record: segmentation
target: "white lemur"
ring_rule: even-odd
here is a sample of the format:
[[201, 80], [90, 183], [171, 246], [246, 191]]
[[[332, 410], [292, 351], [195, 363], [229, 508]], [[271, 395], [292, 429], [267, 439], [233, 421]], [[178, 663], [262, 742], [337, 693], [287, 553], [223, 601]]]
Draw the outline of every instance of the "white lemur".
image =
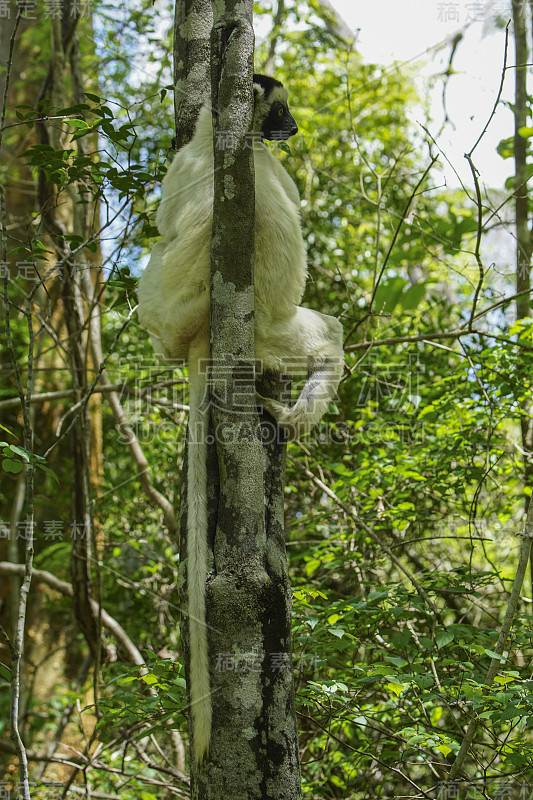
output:
[[[177, 153], [162, 183], [162, 197], [155, 221], [164, 240], [154, 246], [149, 264], [139, 282], [139, 321], [150, 332], [155, 351], [167, 359], [184, 359], [188, 362], [190, 385], [187, 557], [190, 635], [190, 692], [194, 754], [199, 762], [210, 745], [211, 709], [207, 635], [205, 621], [205, 588], [208, 571], [206, 443], [207, 416], [202, 408], [207, 383], [199, 360], [209, 358], [209, 311], [210, 255], [213, 201], [213, 134], [211, 109], [203, 107], [192, 140]], [[277, 401], [262, 398], [262, 404], [294, 437], [308, 431], [320, 420], [336, 390], [343, 370], [342, 325], [334, 318], [299, 306], [304, 290], [307, 272], [305, 247], [301, 233], [299, 191], [278, 159], [271, 154], [261, 139], [286, 140], [299, 130], [287, 107], [288, 92], [278, 80], [257, 74], [253, 75], [254, 107], [252, 128], [255, 176], [255, 354], [263, 369], [292, 375], [308, 375], [297, 402], [291, 408]]]

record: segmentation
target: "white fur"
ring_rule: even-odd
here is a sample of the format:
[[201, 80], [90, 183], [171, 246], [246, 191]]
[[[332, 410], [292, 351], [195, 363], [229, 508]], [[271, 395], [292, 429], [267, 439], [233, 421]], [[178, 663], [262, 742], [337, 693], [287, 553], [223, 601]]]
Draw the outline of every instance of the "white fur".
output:
[[207, 521], [207, 460], [208, 408], [205, 402], [205, 377], [197, 370], [200, 359], [209, 357], [201, 341], [196, 351], [190, 353], [189, 372], [190, 401], [187, 480], [188, 516], [187, 558], [190, 647], [190, 676], [190, 698], [193, 721], [194, 749], [196, 760], [201, 761], [209, 745], [212, 713], [211, 706], [207, 634], [205, 619], [205, 583], [208, 570]]
[[[198, 358], [209, 356], [209, 281], [213, 194], [213, 153], [211, 112], [205, 107], [200, 113], [194, 138], [176, 155], [163, 182], [161, 203], [157, 215], [157, 225], [165, 241], [154, 246], [149, 264], [139, 282], [139, 320], [150, 332], [155, 351], [167, 359], [187, 359], [190, 373], [190, 432], [189, 439], [187, 564], [191, 655], [190, 682], [193, 742], [196, 760], [200, 761], [210, 745], [211, 714], [208, 647], [205, 619], [205, 582], [209, 571], [207, 540], [206, 418], [200, 406], [205, 392], [205, 378], [198, 373]], [[281, 164], [259, 140], [254, 145], [255, 187], [255, 352], [263, 367], [293, 375], [309, 375], [298, 400], [292, 408], [265, 398], [263, 403], [281, 425], [290, 428], [293, 436], [299, 436], [319, 422], [338, 386], [343, 369], [342, 328], [337, 319], [299, 306], [307, 274], [305, 247], [301, 232], [298, 189]], [[278, 89], [275, 99], [287, 99], [286, 89]], [[265, 101], [260, 95], [255, 107]]]

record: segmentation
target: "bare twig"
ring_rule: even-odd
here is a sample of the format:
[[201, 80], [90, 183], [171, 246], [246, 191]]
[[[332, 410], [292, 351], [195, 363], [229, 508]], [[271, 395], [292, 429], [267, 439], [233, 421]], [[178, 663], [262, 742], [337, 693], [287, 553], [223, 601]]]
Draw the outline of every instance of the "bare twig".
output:
[[478, 218], [475, 249], [474, 254], [478, 268], [479, 276], [473, 299], [471, 313], [468, 326], [470, 331], [471, 330], [477, 306], [479, 296], [484, 280], [484, 268], [480, 253], [480, 249], [483, 226], [483, 207], [480, 188], [478, 178], [478, 172], [471, 158], [471, 152], [464, 155], [467, 160], [470, 167], [474, 183], [476, 195], [476, 203]]
[[277, 10], [273, 21], [273, 25], [270, 34], [270, 42], [269, 53], [263, 67], [265, 74], [270, 74], [273, 69], [277, 46], [283, 34], [282, 25], [285, 12], [285, 0], [278, 0]]
[[432, 332], [425, 334], [395, 337], [391, 337], [369, 341], [360, 342], [356, 344], [347, 346], [345, 350], [349, 352], [368, 349], [379, 346], [422, 341], [430, 344], [434, 341], [447, 338], [458, 339], [464, 336], [477, 335], [515, 346], [527, 352], [533, 352], [533, 347], [524, 344], [520, 342], [485, 331], [474, 329], [466, 329], [462, 328], [446, 332]]
[[443, 75], [442, 96], [442, 106], [444, 114], [444, 118], [440, 129], [439, 134], [443, 131], [449, 121], [455, 130], [455, 125], [448, 115], [447, 104], [447, 89], [451, 76], [455, 74], [453, 66], [453, 62], [456, 52], [458, 46], [464, 37], [464, 33], [460, 31], [453, 36], [450, 42], [450, 53], [446, 70], [439, 75]]
[[[107, 394], [112, 392], [131, 394], [136, 397], [144, 397], [148, 392], [152, 393], [154, 389], [153, 385], [147, 386], [146, 390], [136, 390], [127, 382], [116, 384], [110, 384], [94, 388], [91, 394]], [[31, 405], [38, 405], [52, 401], [71, 398], [75, 396], [75, 389], [60, 390], [31, 395]], [[0, 401], [0, 410], [6, 410], [17, 408], [20, 404], [20, 398], [16, 397]], [[183, 377], [179, 379], [159, 382], [155, 388], [163, 388], [167, 386], [183, 385], [186, 381]], [[190, 406], [183, 404], [171, 403], [171, 408], [178, 411], [188, 411]], [[163, 405], [167, 404], [161, 401]]]
[[4, 90], [0, 118], [0, 149], [3, 141], [3, 134], [5, 123], [9, 86], [11, 73], [13, 62], [13, 56], [15, 43], [19, 25], [24, 11], [24, 6], [19, 5], [12, 33], [10, 39], [6, 68]]
[[488, 120], [478, 138], [469, 152], [468, 156], [471, 156], [479, 143], [485, 134], [495, 114], [502, 94], [507, 66], [508, 43], [510, 20], [509, 20], [505, 29], [505, 37], [504, 54], [502, 71], [498, 93], [492, 110]]
[[[124, 785], [135, 779], [140, 780], [148, 786], [157, 787], [185, 800], [189, 800], [190, 794], [187, 788], [188, 779], [177, 771], [169, 770], [154, 762], [150, 761], [150, 767], [156, 772], [162, 772], [183, 783], [186, 788], [170, 785], [168, 781], [158, 780], [145, 774], [140, 774], [136, 771], [128, 772], [125, 767], [115, 768], [97, 758], [104, 748], [100, 748], [97, 754], [90, 756], [81, 752], [70, 746], [63, 744], [62, 746], [70, 751], [70, 755], [56, 753], [51, 757], [37, 751], [28, 750], [28, 760], [33, 761], [45, 761], [72, 767], [77, 771], [93, 768], [106, 773], [124, 778]], [[14, 754], [14, 747], [10, 743], [0, 740], [0, 752]], [[111, 743], [115, 746], [123, 739], [116, 739]], [[75, 787], [69, 786], [69, 792], [75, 791]], [[99, 797], [92, 792], [91, 797]], [[78, 791], [82, 791], [85, 795], [84, 790], [78, 787]]]
[[76, 406], [76, 413], [69, 425], [57, 438], [44, 454], [45, 459], [51, 453], [66, 436], [70, 431], [76, 422], [78, 418], [85, 409], [96, 386], [99, 381], [102, 374], [105, 369], [105, 365], [115, 348], [121, 335], [129, 323], [137, 307], [131, 309], [126, 318], [116, 333], [108, 352], [99, 366], [96, 376], [83, 399]]
[[347, 342], [360, 326], [372, 313], [372, 308], [379, 285], [398, 237], [403, 224], [407, 216], [412, 203], [424, 181], [435, 163], [438, 159], [438, 156], [434, 156], [430, 161], [416, 185], [410, 194], [406, 203], [400, 215], [400, 219], [395, 229], [393, 236], [376, 281], [375, 281], [371, 297], [366, 314], [362, 319], [356, 322], [346, 337], [345, 342]]

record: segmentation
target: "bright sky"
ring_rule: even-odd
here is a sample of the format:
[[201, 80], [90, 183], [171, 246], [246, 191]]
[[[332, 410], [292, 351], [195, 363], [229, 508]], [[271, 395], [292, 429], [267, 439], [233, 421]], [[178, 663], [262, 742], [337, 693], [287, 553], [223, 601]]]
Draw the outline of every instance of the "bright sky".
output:
[[[443, 120], [442, 101], [442, 81], [437, 81], [432, 89], [430, 79], [447, 68], [450, 48], [435, 49], [435, 45], [452, 38], [459, 31], [464, 31], [464, 38], [456, 51], [453, 66], [457, 74], [448, 81], [447, 98], [448, 114], [455, 126], [447, 125], [439, 139], [439, 145], [463, 179], [471, 185], [470, 171], [464, 156], [471, 148], [488, 120], [498, 93], [504, 57], [505, 31], [494, 25], [494, 13], [499, 12], [505, 21], [510, 17], [508, 0], [374, 0], [331, 0], [352, 31], [358, 29], [357, 48], [366, 61], [390, 64], [394, 61], [407, 62], [417, 75], [420, 94], [430, 95], [433, 120], [432, 133], [437, 134]], [[494, 150], [499, 141], [513, 134], [513, 121], [511, 112], [501, 104], [487, 133], [472, 156], [485, 184], [500, 189], [513, 169], [511, 160], [504, 161]], [[502, 100], [511, 100], [513, 95], [514, 72], [507, 70]], [[508, 65], [514, 65], [514, 45], [511, 32], [509, 38]], [[446, 176], [449, 183], [454, 185], [458, 183], [451, 169], [446, 169]]]

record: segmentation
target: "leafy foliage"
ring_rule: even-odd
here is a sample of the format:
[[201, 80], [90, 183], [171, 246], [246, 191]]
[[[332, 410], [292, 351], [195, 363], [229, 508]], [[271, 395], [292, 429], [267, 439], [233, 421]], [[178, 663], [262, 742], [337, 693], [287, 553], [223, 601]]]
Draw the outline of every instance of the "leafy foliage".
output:
[[[286, 497], [291, 575], [294, 592], [294, 658], [305, 798], [431, 797], [446, 777], [472, 717], [480, 722], [462, 788], [465, 797], [511, 785], [515, 796], [533, 781], [530, 585], [515, 617], [509, 646], [502, 655], [494, 651], [515, 571], [524, 508], [532, 488], [524, 484], [520, 429], [532, 391], [533, 326], [530, 319], [514, 320], [512, 275], [485, 269], [481, 282], [475, 248], [480, 212], [463, 190], [441, 187], [431, 145], [410, 121], [409, 110], [418, 99], [410, 69], [368, 64], [338, 40], [331, 17], [318, 3], [286, 2], [283, 38], [277, 49], [275, 75], [287, 84], [301, 136], [278, 153], [300, 188], [310, 273], [306, 298], [311, 306], [340, 317], [345, 327], [347, 367], [336, 409], [307, 441], [290, 446]], [[165, 7], [165, 31], [149, 2], [122, 7], [100, 4], [95, 51], [84, 54], [100, 76], [84, 102], [64, 107], [19, 103], [13, 117], [29, 132], [18, 166], [55, 184], [60, 202], [76, 189], [78, 203], [99, 209], [89, 238], [71, 228], [58, 238], [71, 259], [82, 253], [106, 273], [103, 341], [107, 371], [144, 453], [154, 488], [174, 502], [181, 468], [186, 414], [186, 372], [157, 365], [144, 333], [133, 320], [115, 339], [135, 303], [135, 282], [155, 236], [154, 211], [173, 128], [170, 89], [170, 10]], [[130, 745], [171, 727], [183, 731], [185, 699], [176, 608], [179, 562], [175, 543], [142, 490], [141, 477], [128, 449], [128, 437], [104, 401], [96, 408], [105, 454], [94, 478], [94, 513], [97, 524], [99, 589], [103, 605], [146, 656], [148, 670], [124, 665], [125, 655], [118, 646], [115, 661], [103, 665], [96, 731], [105, 751], [93, 770], [95, 790], [114, 794], [113, 766]], [[29, 462], [37, 466], [35, 565], [68, 579], [71, 452], [66, 443], [43, 460], [71, 400], [58, 412], [46, 403], [35, 417], [35, 454], [20, 445], [18, 412], [10, 412], [2, 453], [6, 484], [1, 516], [6, 519], [17, 476]], [[53, 272], [65, 266], [53, 261], [41, 209], [36, 209], [26, 232], [10, 253], [37, 266], [47, 299], [35, 315], [40, 338], [38, 392], [64, 390], [67, 358], [61, 350], [61, 324], [53, 336], [50, 321], [61, 306]], [[59, 647], [67, 652], [69, 688], [53, 690], [52, 723], [57, 726], [65, 707], [86, 692], [87, 676], [76, 685], [73, 676], [85, 650], [61, 607], [44, 600], [36, 608], [34, 625], [68, 630]], [[26, 367], [29, 336], [22, 309], [33, 287], [21, 272], [10, 284], [14, 358]], [[151, 800], [156, 773], [137, 751], [131, 757], [137, 775], [122, 797]], [[55, 147], [31, 138], [44, 112], [59, 119], [69, 146]], [[40, 708], [50, 700], [35, 691], [28, 696], [27, 741], [41, 746]], [[275, 29], [257, 49], [256, 68], [266, 61]], [[496, 656], [502, 665], [492, 685], [486, 685], [487, 668]], [[69, 736], [81, 747], [81, 725], [72, 724]], [[481, 229], [494, 219], [487, 197]], [[498, 148], [502, 157], [512, 156], [512, 138]], [[256, 14], [271, 17], [271, 5], [260, 3]], [[1, 396], [16, 395], [13, 379]], [[29, 683], [40, 674], [36, 658]], [[49, 535], [53, 519], [61, 536]]]

